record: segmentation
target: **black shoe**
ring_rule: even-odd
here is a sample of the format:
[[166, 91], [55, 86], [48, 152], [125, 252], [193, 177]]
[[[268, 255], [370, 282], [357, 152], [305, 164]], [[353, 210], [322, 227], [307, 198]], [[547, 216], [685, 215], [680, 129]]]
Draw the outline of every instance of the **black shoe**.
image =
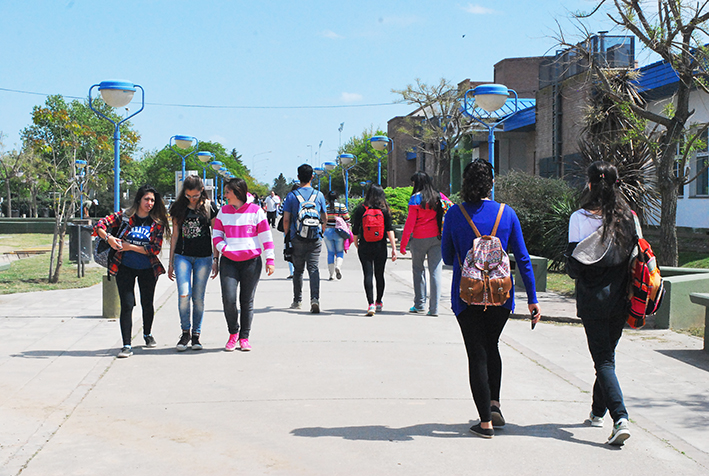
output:
[[492, 423], [494, 428], [504, 427], [506, 423], [504, 418], [499, 407], [492, 405], [491, 408], [491, 417]]
[[127, 358], [133, 355], [132, 351], [130, 346], [124, 346], [121, 350], [117, 356], [119, 358]]
[[187, 346], [190, 340], [191, 334], [190, 336], [190, 331], [183, 331], [183, 332], [176, 346], [176, 350], [180, 352], [186, 351], [187, 350]]
[[152, 335], [144, 335], [144, 337], [145, 343], [147, 348], [152, 348], [157, 347], [157, 343]]
[[202, 350], [203, 347], [199, 341], [200, 334], [196, 333], [192, 335], [191, 342], [192, 346], [192, 350]]
[[470, 432], [480, 437], [488, 439], [493, 438], [494, 434], [494, 429], [488, 429], [482, 428], [480, 423], [478, 423], [470, 428]]

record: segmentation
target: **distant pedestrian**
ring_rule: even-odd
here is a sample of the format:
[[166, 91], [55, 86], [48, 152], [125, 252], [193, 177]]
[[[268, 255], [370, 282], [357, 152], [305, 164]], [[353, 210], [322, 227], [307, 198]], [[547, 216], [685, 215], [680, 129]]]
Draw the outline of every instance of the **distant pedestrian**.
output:
[[[294, 272], [294, 267], [292, 259], [292, 245], [289, 228], [284, 228], [283, 209], [285, 201], [283, 201], [279, 207], [280, 220], [278, 226], [278, 230], [284, 233], [284, 258], [286, 249], [291, 249], [291, 255], [290, 259], [285, 261], [288, 263], [289, 273], [286, 279], [292, 279]], [[295, 183], [292, 186], [291, 193], [299, 188], [299, 184]]]
[[[337, 201], [338, 196], [336, 192], [331, 190], [327, 196], [327, 229], [325, 230], [323, 238], [327, 248], [327, 256], [329, 275], [331, 281], [335, 275], [339, 281], [342, 276], [342, 265], [344, 260], [345, 246], [345, 242], [349, 235], [349, 223], [350, 217], [346, 206]], [[344, 235], [345, 230], [341, 231], [337, 227], [337, 217], [342, 219], [347, 227], [347, 238]]]
[[[224, 312], [230, 336], [225, 347], [225, 351], [234, 351], [238, 342], [241, 351], [250, 351], [252, 347], [249, 340], [253, 316], [254, 297], [263, 265], [261, 257], [262, 252], [266, 259], [266, 270], [269, 277], [275, 271], [274, 246], [271, 231], [264, 212], [256, 203], [247, 203], [248, 186], [242, 178], [234, 178], [226, 182], [224, 192], [228, 204], [221, 208], [214, 223], [213, 243], [216, 249], [221, 255], [219, 268]], [[241, 315], [239, 327], [239, 310], [237, 306], [237, 289], [240, 285], [239, 301]]]
[[[365, 291], [368, 304], [367, 315], [371, 316], [383, 310], [383, 296], [385, 288], [384, 272], [387, 259], [387, 237], [391, 246], [391, 258], [392, 262], [397, 260], [396, 246], [392, 223], [391, 211], [383, 189], [379, 184], [373, 184], [368, 190], [364, 200], [353, 212], [352, 219], [352, 231], [355, 237], [354, 243], [358, 250], [358, 256], [363, 270]], [[374, 291], [374, 283], [376, 279], [376, 299]]]
[[581, 199], [581, 208], [571, 215], [569, 226], [567, 257], [567, 271], [569, 276], [576, 279], [577, 316], [581, 318], [587, 336], [588, 346], [595, 366], [596, 378], [593, 387], [591, 412], [587, 423], [595, 427], [602, 427], [605, 414], [609, 411], [614, 423], [612, 432], [607, 443], [613, 445], [622, 445], [630, 436], [628, 425], [628, 415], [619, 383], [615, 371], [615, 351], [627, 318], [627, 302], [630, 256], [634, 245], [635, 227], [632, 212], [620, 192], [617, 168], [608, 163], [597, 160], [587, 168], [587, 184]]
[[468, 358], [470, 387], [480, 419], [479, 423], [469, 429], [473, 434], [486, 438], [494, 437], [494, 427], [505, 426], [505, 421], [500, 408], [500, 395], [502, 363], [499, 351], [499, 338], [514, 306], [514, 285], [511, 290], [509, 299], [501, 306], [469, 305], [460, 298], [461, 264], [472, 247], [476, 235], [467, 217], [471, 218], [472, 222], [482, 235], [491, 235], [499, 216], [499, 223], [495, 235], [500, 240], [503, 250], [512, 249], [526, 289], [528, 308], [536, 325], [541, 316], [536, 294], [534, 277], [530, 258], [525, 245], [519, 220], [514, 210], [488, 198], [493, 185], [493, 174], [492, 165], [484, 159], [476, 159], [464, 168], [461, 194], [464, 204], [451, 206], [446, 215], [442, 236], [442, 256], [445, 263], [454, 267], [451, 292], [452, 306], [461, 330]]
[[190, 343], [192, 350], [201, 350], [200, 336], [204, 309], [204, 298], [209, 275], [214, 279], [218, 272], [218, 254], [213, 251], [211, 232], [218, 211], [215, 203], [209, 200], [201, 178], [197, 175], [191, 175], [185, 178], [182, 188], [170, 208], [173, 231], [171, 241], [168, 278], [172, 280], [177, 279], [178, 296], [178, 306], [182, 333], [176, 346], [177, 351], [185, 351]]
[[410, 245], [412, 257], [412, 269], [414, 289], [414, 303], [408, 312], [415, 313], [424, 312], [427, 299], [427, 284], [424, 263], [427, 259], [430, 290], [428, 294], [428, 316], [434, 317], [438, 315], [442, 281], [441, 228], [441, 199], [447, 199], [443, 194], [435, 190], [430, 177], [424, 172], [416, 172], [411, 178], [413, 189], [408, 206], [408, 213], [403, 232], [400, 248], [401, 255], [405, 255], [407, 244]]
[[103, 239], [116, 251], [110, 259], [108, 273], [115, 277], [120, 299], [120, 324], [123, 346], [117, 357], [126, 358], [132, 356], [132, 311], [135, 304], [135, 283], [137, 278], [140, 295], [143, 318], [143, 336], [147, 348], [157, 347], [157, 343], [151, 333], [154, 316], [154, 295], [157, 279], [165, 270], [158, 257], [161, 251], [164, 233], [170, 236], [170, 230], [166, 208], [159, 193], [151, 185], [144, 185], [138, 189], [131, 206], [127, 211], [117, 212], [99, 220], [95, 227], [96, 234]]
[[264, 201], [268, 222], [271, 227], [276, 227], [276, 219], [279, 206], [280, 206], [281, 200], [279, 196], [275, 194], [275, 191], [271, 190], [270, 194], [266, 198]]
[[307, 164], [302, 164], [298, 169], [299, 188], [289, 194], [284, 203], [284, 229], [290, 230], [290, 237], [293, 247], [293, 262], [294, 266], [293, 283], [293, 300], [290, 309], [301, 309], [303, 274], [306, 266], [309, 274], [310, 290], [310, 313], [320, 313], [320, 290], [319, 259], [322, 246], [322, 239], [323, 230], [326, 226], [327, 219], [325, 198], [321, 192], [312, 188], [313, 168]]

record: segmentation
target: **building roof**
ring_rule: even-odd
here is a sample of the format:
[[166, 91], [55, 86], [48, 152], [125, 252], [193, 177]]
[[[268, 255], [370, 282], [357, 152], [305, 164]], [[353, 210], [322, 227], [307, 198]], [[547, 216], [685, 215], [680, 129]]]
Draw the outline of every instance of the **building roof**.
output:
[[652, 100], [670, 96], [678, 89], [679, 78], [676, 72], [668, 62], [663, 60], [647, 65], [639, 69], [640, 76], [638, 80], [632, 82], [637, 86], [640, 93], [648, 100]]
[[[507, 131], [517, 129], [534, 124], [536, 119], [536, 99], [526, 98], [517, 99], [517, 108], [515, 111], [515, 98], [508, 98], [503, 107], [492, 113], [485, 111], [478, 107], [474, 108], [473, 113], [478, 117], [486, 121], [496, 122], [504, 119], [514, 114], [509, 120], [505, 122], [504, 130]], [[462, 111], [466, 116], [471, 117], [464, 109]]]

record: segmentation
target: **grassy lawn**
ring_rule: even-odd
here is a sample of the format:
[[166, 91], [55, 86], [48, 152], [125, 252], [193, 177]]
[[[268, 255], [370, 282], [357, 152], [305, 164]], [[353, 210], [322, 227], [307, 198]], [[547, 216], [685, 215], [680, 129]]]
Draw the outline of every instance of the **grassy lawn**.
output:
[[51, 246], [53, 238], [53, 234], [9, 234], [5, 235], [0, 235], [0, 248], [11, 248], [15, 250], [38, 247], [45, 246]]
[[549, 271], [547, 274], [547, 291], [570, 296], [574, 295], [575, 287], [574, 280], [569, 277], [566, 273]]
[[[18, 260], [12, 262], [10, 269], [0, 272], [0, 294], [10, 294], [14, 293], [79, 288], [91, 286], [101, 282], [102, 277], [107, 271], [103, 268], [86, 268], [84, 278], [77, 278], [77, 265], [68, 261], [68, 246], [64, 247], [64, 260], [58, 283], [50, 285], [47, 281], [49, 266], [50, 254], [48, 253]], [[38, 236], [48, 236], [51, 244], [51, 235], [34, 235]], [[41, 244], [32, 246], [40, 246]]]

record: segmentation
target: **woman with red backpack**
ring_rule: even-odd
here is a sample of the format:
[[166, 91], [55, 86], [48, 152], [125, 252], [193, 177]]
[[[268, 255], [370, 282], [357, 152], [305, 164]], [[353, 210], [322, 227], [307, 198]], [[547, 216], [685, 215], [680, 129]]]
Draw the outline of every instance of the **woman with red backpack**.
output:
[[[383, 189], [380, 185], [374, 184], [368, 190], [363, 203], [356, 208], [352, 216], [352, 231], [355, 237], [354, 243], [358, 250], [358, 256], [361, 263], [364, 275], [364, 285], [368, 303], [367, 315], [372, 316], [377, 312], [381, 312], [383, 308], [382, 302], [385, 285], [384, 272], [387, 259], [387, 251], [386, 238], [388, 238], [391, 245], [391, 261], [396, 261], [396, 246], [390, 209]], [[376, 279], [376, 301], [374, 296], [373, 285], [373, 278]]]
[[607, 444], [619, 446], [629, 437], [628, 416], [620, 386], [615, 371], [615, 350], [621, 336], [627, 317], [629, 265], [632, 250], [637, 242], [634, 219], [630, 208], [620, 192], [617, 167], [602, 161], [596, 161], [587, 168], [587, 185], [581, 198], [581, 208], [571, 215], [569, 224], [567, 256], [567, 273], [576, 280], [577, 315], [582, 319], [596, 373], [596, 378], [593, 388], [591, 412], [585, 423], [595, 427], [603, 427], [603, 418], [608, 410], [614, 422]]

